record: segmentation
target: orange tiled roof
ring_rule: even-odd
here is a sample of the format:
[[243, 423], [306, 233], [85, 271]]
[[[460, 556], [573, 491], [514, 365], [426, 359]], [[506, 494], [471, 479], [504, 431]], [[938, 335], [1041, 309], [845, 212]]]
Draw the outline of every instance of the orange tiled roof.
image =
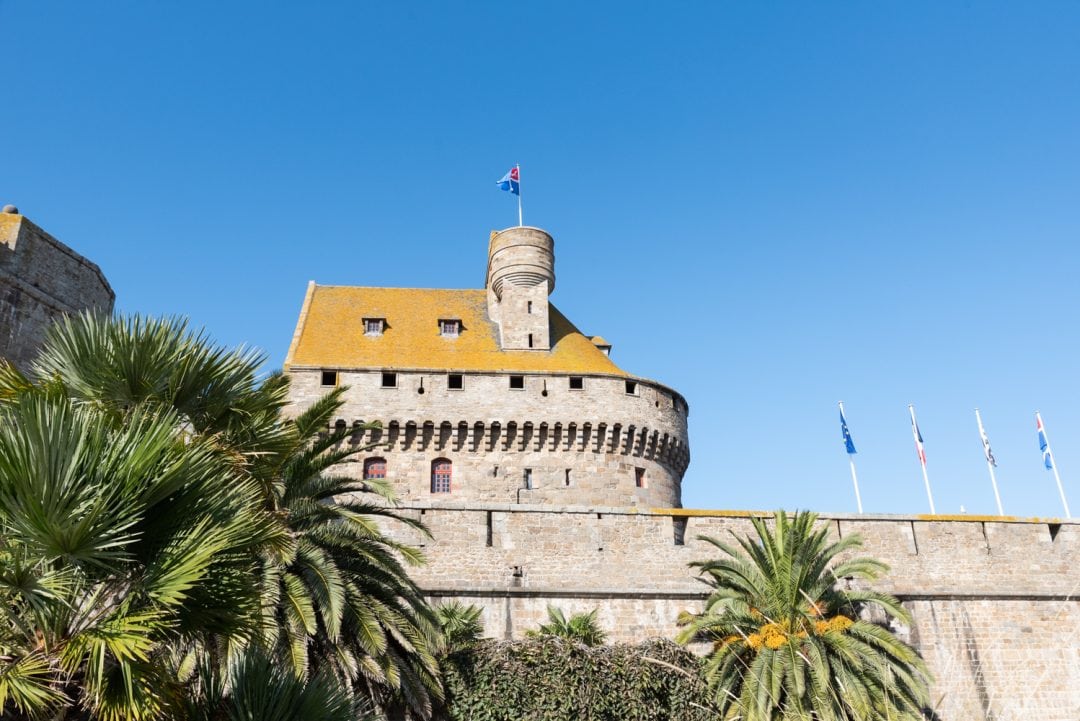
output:
[[[486, 291], [323, 286], [311, 285], [284, 367], [368, 368], [585, 373], [627, 375], [553, 306], [550, 312], [553, 348], [549, 351], [504, 351], [498, 346], [498, 326], [487, 317]], [[461, 319], [462, 331], [458, 338], [441, 337], [438, 325], [439, 319]], [[365, 336], [363, 318], [385, 318], [386, 326], [383, 336]]]

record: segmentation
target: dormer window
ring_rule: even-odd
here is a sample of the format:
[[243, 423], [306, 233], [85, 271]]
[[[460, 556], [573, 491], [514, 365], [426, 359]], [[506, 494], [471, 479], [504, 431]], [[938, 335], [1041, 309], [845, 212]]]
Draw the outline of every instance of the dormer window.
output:
[[380, 336], [383, 334], [385, 326], [385, 319], [381, 318], [364, 318], [364, 334], [367, 336]]
[[460, 335], [461, 329], [461, 321], [458, 319], [439, 319], [440, 335], [444, 337], [456, 338]]

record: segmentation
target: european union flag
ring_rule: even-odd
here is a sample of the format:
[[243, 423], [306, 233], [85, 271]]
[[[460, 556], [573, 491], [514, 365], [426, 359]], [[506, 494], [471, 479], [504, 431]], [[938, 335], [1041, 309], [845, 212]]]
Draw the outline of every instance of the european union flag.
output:
[[856, 450], [842, 409], [840, 411], [840, 418], [843, 438], [847, 454], [856, 454]]

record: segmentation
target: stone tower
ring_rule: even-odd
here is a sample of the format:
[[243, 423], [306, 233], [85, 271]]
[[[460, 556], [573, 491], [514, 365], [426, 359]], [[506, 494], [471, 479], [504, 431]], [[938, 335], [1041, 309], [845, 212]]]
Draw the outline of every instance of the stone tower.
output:
[[688, 464], [687, 403], [679, 393], [660, 383], [626, 373], [609, 358], [610, 345], [598, 336], [584, 336], [548, 299], [555, 285], [553, 237], [541, 229], [518, 226], [490, 234], [484, 290], [443, 290], [309, 285], [286, 362], [294, 409], [302, 409], [337, 385], [349, 387], [337, 426], [353, 429], [351, 443], [375, 446], [357, 467], [359, 473], [392, 481], [399, 499], [459, 507], [477, 501], [521, 504], [674, 507], [681, 506], [681, 481]]
[[528, 227], [515, 227], [492, 234], [489, 245], [486, 281], [488, 315], [499, 327], [499, 342], [502, 350], [526, 350], [549, 351], [551, 347], [548, 297], [554, 289], [554, 240], [544, 230]]
[[90, 309], [111, 313], [115, 295], [99, 267], [54, 238], [22, 215], [12, 206], [5, 206], [0, 215], [0, 356], [9, 360], [18, 368], [25, 370], [37, 351], [50, 324], [58, 317]]

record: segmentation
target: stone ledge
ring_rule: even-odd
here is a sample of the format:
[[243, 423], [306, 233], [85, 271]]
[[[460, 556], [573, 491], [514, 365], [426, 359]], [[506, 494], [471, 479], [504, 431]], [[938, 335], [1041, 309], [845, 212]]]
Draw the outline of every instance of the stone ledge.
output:
[[[771, 519], [774, 515], [773, 511], [750, 510], [666, 508], [648, 508], [629, 506], [614, 507], [601, 506], [527, 504], [471, 502], [464, 504], [447, 504], [423, 501], [405, 501], [395, 507], [401, 510], [425, 510], [486, 511], [564, 514], [587, 514], [698, 517], [736, 518], [743, 519], [755, 517]], [[868, 514], [846, 513], [818, 513], [820, 520], [835, 521], [883, 521], [1038, 524], [1080, 525], [1080, 519], [1074, 518], [968, 515], [943, 514], [939, 515], [923, 514]]]

